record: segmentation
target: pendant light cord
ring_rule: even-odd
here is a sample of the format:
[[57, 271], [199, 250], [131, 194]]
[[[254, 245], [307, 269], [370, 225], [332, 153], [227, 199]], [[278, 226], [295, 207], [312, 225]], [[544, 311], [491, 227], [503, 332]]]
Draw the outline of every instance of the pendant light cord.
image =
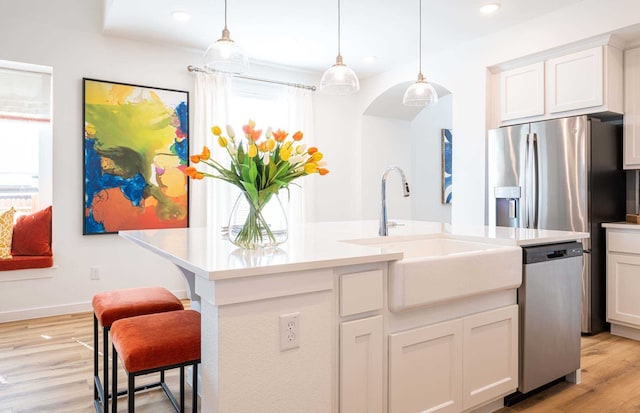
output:
[[419, 0], [419, 72], [421, 75], [422, 71], [422, 22], [421, 24], [422, 18], [422, 0]]
[[224, 29], [227, 30], [227, 0], [225, 0], [224, 17]]
[[340, 28], [341, 24], [340, 17], [341, 14], [340, 9], [340, 0], [338, 0], [338, 56], [342, 55], [341, 54], [340, 44], [341, 32]]

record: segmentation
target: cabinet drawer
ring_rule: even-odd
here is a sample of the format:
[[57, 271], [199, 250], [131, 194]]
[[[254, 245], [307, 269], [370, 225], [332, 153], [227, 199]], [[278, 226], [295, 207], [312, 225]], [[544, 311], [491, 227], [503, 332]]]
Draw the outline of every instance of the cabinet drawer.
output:
[[383, 274], [381, 270], [375, 270], [342, 275], [340, 278], [340, 315], [345, 316], [377, 310], [381, 309], [383, 305]]
[[640, 232], [636, 233], [626, 232], [616, 232], [609, 230], [607, 232], [607, 250], [611, 252], [618, 252], [640, 254]]

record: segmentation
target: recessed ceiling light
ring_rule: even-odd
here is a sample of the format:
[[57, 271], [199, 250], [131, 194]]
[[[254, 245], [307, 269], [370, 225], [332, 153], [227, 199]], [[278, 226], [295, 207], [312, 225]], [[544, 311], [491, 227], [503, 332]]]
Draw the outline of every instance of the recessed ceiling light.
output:
[[176, 10], [171, 13], [172, 16], [176, 21], [181, 22], [185, 22], [189, 21], [191, 17], [189, 13], [183, 10]]
[[363, 62], [367, 64], [372, 64], [376, 62], [377, 61], [377, 57], [375, 56], [367, 56], [362, 59]]
[[488, 15], [496, 12], [501, 6], [499, 3], [489, 3], [481, 6], [479, 10], [480, 10], [480, 13], [484, 15]]

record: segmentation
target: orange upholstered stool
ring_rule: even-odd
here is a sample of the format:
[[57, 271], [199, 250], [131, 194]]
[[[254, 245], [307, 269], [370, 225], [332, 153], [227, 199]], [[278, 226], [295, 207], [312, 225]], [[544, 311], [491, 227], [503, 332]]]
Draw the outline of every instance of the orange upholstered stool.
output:
[[[182, 302], [168, 290], [161, 287], [145, 287], [141, 288], [124, 289], [104, 292], [94, 295], [92, 302], [94, 313], [94, 406], [97, 412], [108, 413], [108, 401], [110, 396], [108, 392], [109, 386], [108, 360], [109, 356], [109, 331], [114, 321], [124, 318], [148, 314], [180, 310], [184, 309]], [[98, 369], [98, 325], [103, 326], [103, 381], [100, 380]]]
[[[198, 378], [197, 369], [201, 356], [200, 313], [192, 310], [185, 310], [146, 315], [122, 319], [114, 322], [111, 328], [111, 335], [113, 347], [112, 386], [112, 394], [117, 395], [117, 385], [118, 355], [128, 376], [128, 412], [133, 413], [135, 406], [135, 377], [156, 372], [163, 374], [165, 370], [180, 368], [180, 402], [178, 403], [166, 384], [162, 382], [162, 387], [177, 412], [184, 413], [184, 366], [192, 366], [193, 370], [192, 380], [193, 384], [192, 407], [193, 413], [197, 413], [197, 386]], [[112, 404], [113, 413], [117, 412], [117, 397], [113, 397]]]

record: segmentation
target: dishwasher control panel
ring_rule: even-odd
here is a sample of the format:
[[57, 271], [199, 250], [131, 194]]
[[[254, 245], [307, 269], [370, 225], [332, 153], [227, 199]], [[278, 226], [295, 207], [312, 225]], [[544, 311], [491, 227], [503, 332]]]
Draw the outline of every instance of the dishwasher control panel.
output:
[[578, 242], [569, 242], [567, 243], [563, 243], [543, 245], [528, 247], [523, 248], [523, 264], [530, 264], [551, 261], [555, 259], [563, 258], [578, 257], [583, 255], [583, 251], [582, 244]]

